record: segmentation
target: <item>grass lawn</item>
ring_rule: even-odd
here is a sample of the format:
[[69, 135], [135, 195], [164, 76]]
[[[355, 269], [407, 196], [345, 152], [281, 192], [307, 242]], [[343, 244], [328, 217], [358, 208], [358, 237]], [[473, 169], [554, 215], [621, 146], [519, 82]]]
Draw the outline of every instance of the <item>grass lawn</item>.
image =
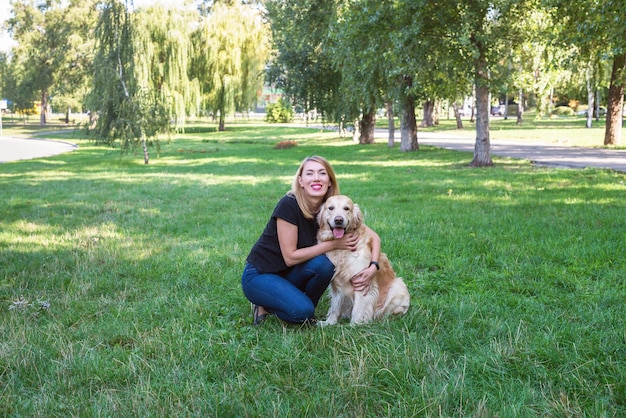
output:
[[[626, 174], [602, 170], [561, 170], [535, 167], [523, 161], [494, 157], [495, 168], [468, 169], [471, 155], [424, 146], [419, 152], [404, 153], [383, 143], [361, 147], [332, 133], [300, 128], [238, 124], [223, 132], [197, 127], [162, 144], [159, 157], [153, 148], [150, 165], [144, 165], [141, 154], [121, 156], [117, 149], [97, 147], [73, 134], [64, 135], [80, 145], [77, 151], [52, 158], [0, 164], [0, 416], [407, 417], [447, 417], [626, 416], [626, 254]], [[250, 306], [241, 292], [240, 277], [246, 255], [261, 232], [276, 202], [286, 191], [300, 160], [309, 155], [322, 154], [334, 164], [342, 190], [363, 208], [366, 221], [382, 238], [383, 248], [410, 289], [413, 303], [407, 315], [358, 327], [304, 328], [284, 325], [273, 316], [262, 327], [252, 327]], [[278, 141], [297, 141], [298, 147], [273, 149]], [[329, 303], [325, 298], [317, 310], [323, 318]]]

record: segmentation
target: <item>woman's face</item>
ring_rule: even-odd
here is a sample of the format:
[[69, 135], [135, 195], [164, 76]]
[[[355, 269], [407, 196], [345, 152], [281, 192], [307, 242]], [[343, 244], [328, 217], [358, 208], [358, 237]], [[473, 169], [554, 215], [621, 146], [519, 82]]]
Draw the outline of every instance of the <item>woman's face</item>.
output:
[[305, 195], [314, 198], [323, 198], [326, 194], [330, 185], [330, 179], [326, 169], [323, 165], [315, 161], [308, 161], [304, 164], [302, 172], [298, 179], [300, 186], [304, 189]]

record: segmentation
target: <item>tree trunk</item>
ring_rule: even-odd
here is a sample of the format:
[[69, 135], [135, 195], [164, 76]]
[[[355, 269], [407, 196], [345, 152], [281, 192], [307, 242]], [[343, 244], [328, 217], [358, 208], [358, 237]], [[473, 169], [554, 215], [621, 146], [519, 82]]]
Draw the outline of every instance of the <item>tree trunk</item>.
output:
[[493, 164], [490, 155], [489, 117], [490, 112], [489, 93], [489, 79], [486, 61], [482, 53], [476, 62], [476, 139], [474, 157], [470, 165], [476, 167], [492, 166]]
[[508, 90], [505, 97], [505, 106], [503, 118], [504, 120], [508, 120], [508, 109], [509, 103]]
[[423, 105], [424, 113], [422, 121], [420, 125], [420, 127], [431, 127], [435, 125], [434, 120], [434, 111], [435, 107], [433, 101], [428, 100], [423, 103]]
[[364, 112], [360, 122], [361, 129], [360, 130], [359, 144], [373, 144], [375, 141], [375, 132], [376, 112], [376, 108], [374, 104], [372, 104], [368, 113]]
[[388, 124], [388, 147], [392, 148], [395, 144], [395, 128], [394, 124], [393, 103], [389, 100], [386, 105]]
[[594, 103], [594, 92], [592, 86], [591, 73], [591, 69], [587, 69], [587, 78], [586, 82], [587, 90], [587, 96], [588, 100], [587, 105], [587, 109], [586, 128], [592, 128], [592, 124], [594, 111], [595, 108]]
[[223, 79], [221, 88], [220, 86], [219, 96], [218, 101], [219, 99], [219, 111], [220, 115], [219, 118], [218, 131], [221, 132], [225, 131], [225, 119], [226, 97], [226, 93], [224, 85], [225, 81]]
[[604, 145], [619, 145], [621, 141], [621, 133], [623, 120], [624, 90], [624, 86], [626, 67], [626, 52], [615, 56], [611, 75], [611, 81], [607, 99], [608, 103], [606, 119], [606, 127], [605, 132]]
[[402, 83], [402, 89], [408, 92], [404, 94], [401, 105], [402, 109], [401, 118], [401, 141], [400, 150], [404, 152], [419, 150], [419, 145], [417, 139], [417, 125], [415, 115], [415, 96], [409, 92], [412, 87], [413, 81], [410, 76], [403, 76]]
[[147, 145], [145, 132], [143, 126], [140, 128], [141, 132], [141, 143], [144, 156], [144, 162], [147, 166], [149, 163], [149, 157]]
[[596, 110], [595, 117], [596, 121], [598, 122], [600, 118], [600, 95], [599, 90], [596, 85], [595, 90], [595, 112]]
[[353, 131], [352, 136], [353, 142], [359, 142], [360, 136], [360, 130], [361, 124], [360, 126], [360, 121], [358, 118], [353, 120]]
[[547, 113], [549, 118], [551, 116], [553, 111], [554, 93], [554, 87], [551, 87], [550, 90], [548, 105]]
[[524, 101], [523, 103], [524, 98], [522, 89], [519, 90], [518, 102], [518, 106], [517, 125], [521, 125], [523, 121], [524, 105]]
[[404, 152], [418, 150], [419, 146], [417, 138], [417, 125], [415, 115], [415, 98], [410, 94], [405, 97], [402, 108], [401, 127], [401, 141], [400, 150]]
[[474, 87], [472, 94], [471, 114], [470, 119], [470, 123], [474, 123], [475, 122], [476, 108], [476, 92]]
[[[346, 128], [344, 115], [342, 116], [339, 122], [338, 128], [339, 134], [341, 138], [345, 137]], [[308, 116], [305, 118], [308, 120]], [[306, 127], [307, 125], [308, 127], [308, 122], [307, 123]]]
[[41, 97], [40, 126], [44, 126], [46, 125], [46, 121], [47, 101], [47, 94], [45, 90], [44, 89], [41, 93]]
[[95, 129], [98, 118], [98, 114], [90, 110], [88, 111], [89, 121], [89, 129]]
[[463, 125], [461, 117], [459, 110], [459, 108], [456, 102], [453, 102], [452, 106], [453, 108], [455, 118], [457, 127], [457, 129], [463, 129]]
[[219, 115], [218, 131], [222, 132], [225, 131], [225, 113], [223, 109], [220, 109], [219, 111], [220, 117]]

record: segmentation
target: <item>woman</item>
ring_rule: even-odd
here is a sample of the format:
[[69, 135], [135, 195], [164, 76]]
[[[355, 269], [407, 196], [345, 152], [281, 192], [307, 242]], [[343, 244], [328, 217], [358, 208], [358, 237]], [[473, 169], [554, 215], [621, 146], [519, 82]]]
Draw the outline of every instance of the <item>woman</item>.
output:
[[[291, 189], [277, 204], [270, 219], [263, 232], [249, 253], [242, 277], [243, 292], [253, 305], [253, 324], [258, 325], [271, 313], [276, 315], [283, 321], [294, 324], [307, 323], [315, 323], [314, 310], [320, 298], [329, 284], [334, 272], [334, 266], [326, 256], [326, 252], [337, 249], [355, 250], [358, 239], [357, 234], [347, 234], [340, 239], [318, 243], [316, 237], [318, 229], [316, 215], [323, 202], [330, 196], [339, 194], [339, 188], [334, 171], [328, 161], [319, 156], [306, 157], [299, 167], [293, 180]], [[373, 265], [358, 274], [353, 280], [355, 289], [367, 292], [370, 280], [377, 268]], [[371, 257], [377, 261], [379, 254], [373, 253]], [[374, 247], [380, 248], [379, 237], [374, 235], [379, 244]]]

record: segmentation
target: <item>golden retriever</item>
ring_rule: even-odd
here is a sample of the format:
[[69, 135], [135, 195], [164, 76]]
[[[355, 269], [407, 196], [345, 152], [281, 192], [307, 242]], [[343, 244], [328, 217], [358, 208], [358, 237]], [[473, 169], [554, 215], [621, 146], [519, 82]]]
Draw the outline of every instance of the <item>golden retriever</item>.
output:
[[379, 269], [373, 277], [367, 295], [363, 295], [363, 291], [355, 291], [350, 279], [371, 264], [371, 237], [363, 222], [363, 215], [358, 205], [345, 195], [338, 195], [328, 198], [321, 208], [317, 218], [319, 229], [317, 238], [319, 242], [342, 238], [345, 233], [356, 232], [360, 235], [356, 251], [344, 250], [334, 250], [326, 254], [336, 267], [330, 288], [330, 306], [326, 320], [319, 324], [324, 325], [333, 325], [343, 318], [349, 318], [352, 325], [367, 323], [374, 319], [393, 314], [406, 314], [410, 304], [410, 298], [407, 286], [402, 279], [397, 277], [386, 255], [381, 252], [379, 262]]

